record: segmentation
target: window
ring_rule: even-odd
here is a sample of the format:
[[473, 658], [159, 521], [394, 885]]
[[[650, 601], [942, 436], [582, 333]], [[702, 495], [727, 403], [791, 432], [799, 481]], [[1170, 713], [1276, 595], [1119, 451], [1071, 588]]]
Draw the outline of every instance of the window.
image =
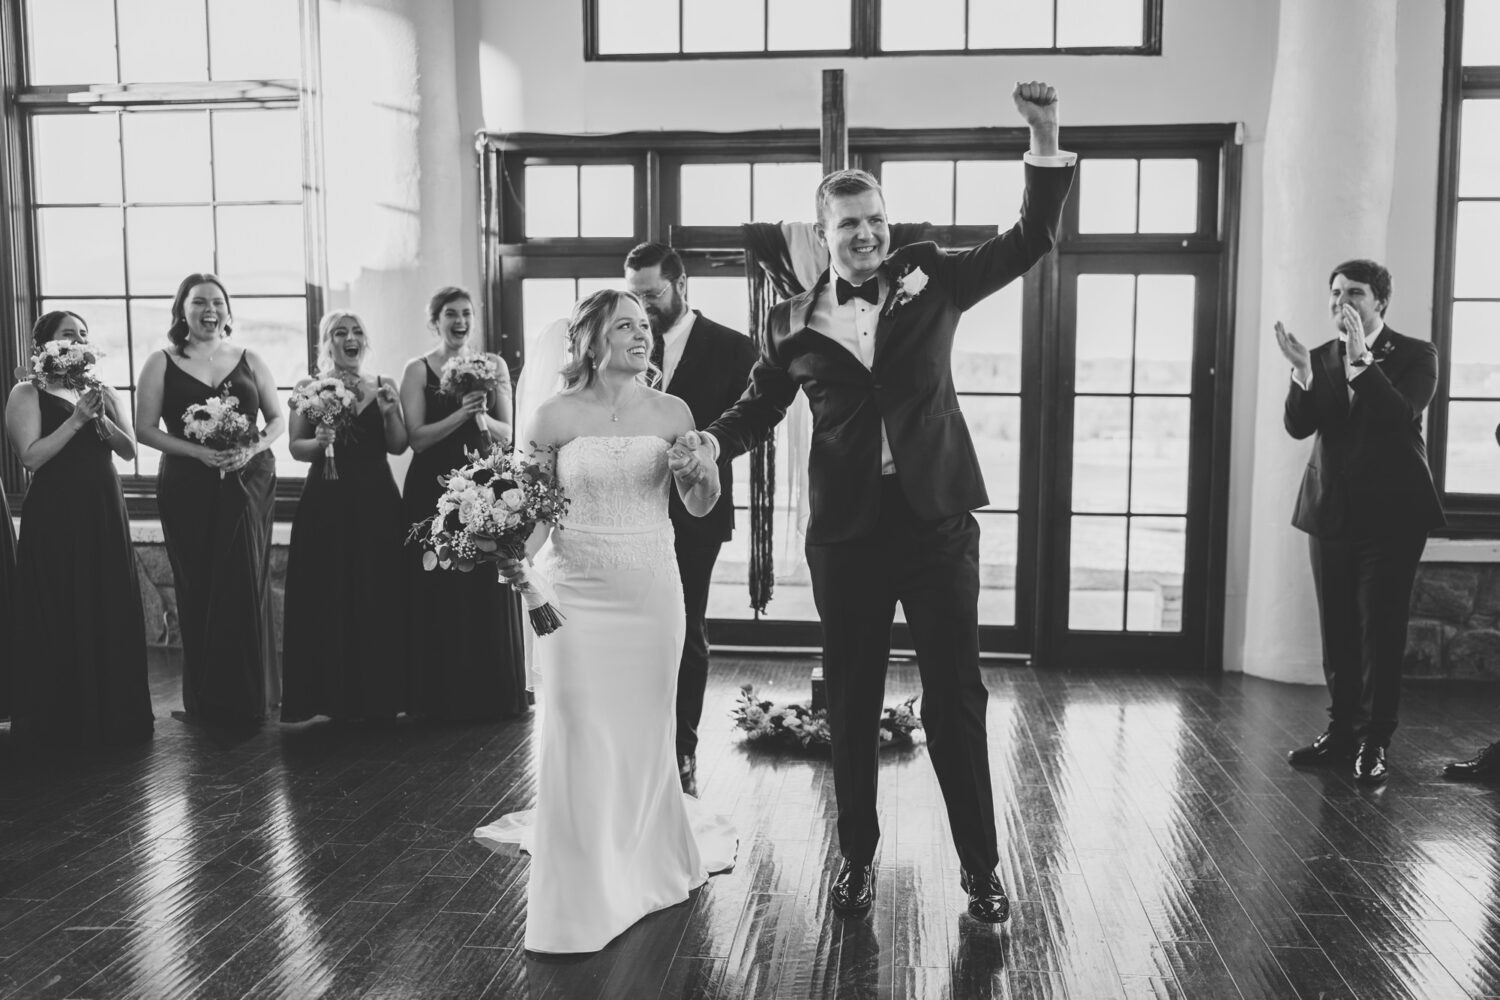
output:
[[[310, 337], [321, 309], [321, 286], [308, 253], [301, 90], [302, 16], [298, 0], [19, 0], [26, 34], [21, 72], [19, 141], [29, 193], [29, 287], [21, 288], [23, 328], [44, 311], [66, 308], [82, 315], [102, 352], [105, 377], [133, 406], [136, 375], [148, 353], [165, 345], [170, 305], [179, 280], [197, 270], [221, 275], [234, 301], [234, 338], [264, 356], [284, 390], [308, 372]], [[143, 448], [137, 461], [117, 463], [132, 501], [150, 495], [158, 457]], [[284, 439], [276, 447], [280, 475], [300, 478], [304, 468], [291, 460]]]
[[586, 5], [586, 56], [590, 59], [673, 59], [715, 57], [908, 54], [912, 53], [1079, 52], [1160, 54], [1161, 0], [882, 0], [878, 5], [865, 0], [590, 0]]
[[1500, 257], [1500, 3], [1450, 0], [1447, 82], [1434, 311], [1434, 335], [1442, 365], [1438, 396], [1431, 409], [1432, 463], [1453, 528], [1460, 532], [1500, 530], [1500, 461], [1494, 436], [1500, 424], [1500, 273], [1493, 262]]
[[[1210, 551], [1209, 510], [1228, 496], [1208, 489], [1214, 475], [1227, 476], [1227, 409], [1213, 417], [1228, 383], [1198, 376], [1230, 351], [1228, 281], [1238, 180], [1232, 126], [1070, 130], [1068, 146], [1083, 155], [1056, 256], [966, 312], [956, 331], [952, 371], [991, 501], [980, 510], [981, 644], [991, 652], [1046, 651], [1083, 662], [1115, 662], [1130, 649], [1154, 662], [1201, 665], [1217, 647]], [[821, 166], [817, 134], [807, 129], [754, 133], [629, 133], [609, 136], [491, 135], [483, 159], [487, 306], [507, 361], [520, 365], [523, 341], [598, 287], [622, 287], [624, 258], [635, 242], [651, 239], [676, 246], [688, 270], [688, 303], [719, 322], [746, 331], [749, 303], [740, 223], [811, 222]], [[932, 130], [856, 129], [849, 136], [850, 161], [880, 178], [892, 223], [919, 227], [905, 235], [955, 249], [979, 244], [1012, 219], [1024, 189], [1024, 133], [1018, 129]], [[777, 426], [774, 529], [775, 593], [763, 617], [750, 610], [746, 593], [750, 548], [748, 460], [735, 462], [737, 529], [716, 564], [708, 611], [717, 643], [816, 645], [817, 619], [796, 520], [789, 442], [794, 414]], [[583, 193], [607, 179], [615, 204]], [[638, 209], [629, 227], [620, 212], [627, 200]], [[906, 625], [897, 609], [897, 643]]]

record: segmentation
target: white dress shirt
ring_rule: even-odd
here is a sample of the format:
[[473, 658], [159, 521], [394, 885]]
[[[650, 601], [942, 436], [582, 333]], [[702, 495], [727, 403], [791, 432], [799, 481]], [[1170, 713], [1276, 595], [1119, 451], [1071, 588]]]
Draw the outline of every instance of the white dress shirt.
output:
[[[851, 297], [842, 306], [837, 302], [836, 287], [838, 278], [848, 279], [840, 273], [837, 264], [831, 264], [832, 275], [815, 302], [808, 321], [810, 328], [828, 337], [850, 352], [867, 369], [872, 369], [875, 350], [875, 333], [881, 310], [890, 291], [888, 282], [879, 274], [869, 279], [878, 283], [879, 291], [876, 304], [872, 304], [859, 297]], [[885, 426], [881, 424], [881, 470], [883, 475], [891, 475], [896, 471]]]
[[663, 374], [660, 390], [665, 391], [669, 385], [676, 368], [680, 361], [696, 316], [691, 308], [685, 307], [681, 316], [662, 336], [663, 342], [663, 358], [662, 362]]

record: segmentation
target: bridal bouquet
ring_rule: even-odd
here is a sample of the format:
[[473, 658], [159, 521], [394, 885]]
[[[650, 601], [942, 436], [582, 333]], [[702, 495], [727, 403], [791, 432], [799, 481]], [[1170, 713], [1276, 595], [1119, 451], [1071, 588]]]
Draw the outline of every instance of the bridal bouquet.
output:
[[[351, 426], [357, 414], [357, 405], [364, 391], [357, 385], [352, 389], [337, 377], [330, 376], [311, 380], [295, 389], [289, 400], [289, 407], [313, 424], [330, 428], [337, 433]], [[324, 479], [335, 480], [339, 478], [335, 461], [334, 443], [329, 441], [324, 450], [325, 458], [323, 473]]]
[[[216, 451], [224, 451], [251, 446], [259, 440], [260, 435], [250, 419], [238, 410], [238, 398], [226, 393], [189, 406], [183, 415], [184, 431], [186, 436]], [[226, 470], [219, 468], [220, 479], [225, 477]]]
[[[440, 391], [444, 394], [458, 400], [469, 393], [478, 391], [493, 392], [499, 387], [501, 378], [500, 359], [495, 355], [479, 353], [457, 355], [446, 361], [440, 373]], [[489, 434], [483, 413], [477, 413], [474, 418], [482, 434]]]
[[[540, 523], [558, 525], [570, 502], [548, 469], [516, 452], [495, 451], [485, 456], [469, 451], [469, 463], [443, 478], [444, 492], [433, 515], [413, 525], [408, 541], [421, 544], [425, 550], [422, 559], [424, 570], [440, 568], [469, 572], [482, 563], [497, 563], [502, 559], [524, 560], [526, 543], [535, 527]], [[563, 618], [544, 578], [530, 570], [521, 579], [510, 584], [525, 598], [534, 632], [545, 636], [562, 626]]]
[[[754, 685], [744, 684], [731, 715], [737, 727], [745, 732], [748, 741], [808, 748], [829, 746], [831, 742], [827, 711], [823, 709], [813, 710], [800, 703], [779, 704], [769, 700], [757, 700]], [[923, 726], [914, 706], [919, 696], [914, 696], [896, 706], [885, 708], [880, 721], [879, 738], [882, 746], [911, 745], [914, 741], [913, 732]]]
[[[95, 367], [103, 354], [88, 344], [63, 339], [49, 341], [36, 348], [32, 356], [29, 380], [40, 390], [51, 384], [57, 384], [64, 388], [83, 393], [102, 390], [103, 383], [96, 373]], [[109, 433], [101, 418], [94, 421], [97, 434], [103, 439], [108, 439]]]

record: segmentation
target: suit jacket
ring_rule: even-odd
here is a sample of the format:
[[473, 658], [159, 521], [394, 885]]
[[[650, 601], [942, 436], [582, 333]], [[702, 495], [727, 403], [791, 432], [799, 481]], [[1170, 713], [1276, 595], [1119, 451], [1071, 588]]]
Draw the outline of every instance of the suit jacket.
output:
[[[702, 429], [734, 403], [745, 390], [756, 355], [753, 343], [747, 336], [716, 323], [695, 310], [695, 318], [666, 392], [684, 400], [690, 408], [696, 428]], [[731, 539], [734, 525], [734, 482], [729, 457], [721, 456], [719, 464], [721, 495], [715, 507], [703, 518], [693, 517], [685, 508], [675, 489], [670, 491], [669, 512], [677, 537], [700, 544], [720, 543]]]
[[1304, 472], [1292, 519], [1294, 526], [1314, 536], [1327, 538], [1388, 533], [1392, 527], [1423, 531], [1443, 526], [1446, 520], [1428, 468], [1422, 431], [1422, 414], [1435, 394], [1438, 371], [1436, 348], [1429, 342], [1401, 335], [1387, 326], [1376, 345], [1376, 361], [1352, 382], [1353, 401], [1344, 369], [1344, 343], [1336, 338], [1311, 351], [1312, 379], [1309, 391], [1291, 382], [1286, 399], [1284, 420], [1287, 431], [1299, 440], [1316, 434], [1313, 450]]
[[[976, 453], [958, 402], [950, 367], [954, 336], [963, 311], [1023, 274], [1054, 246], [1075, 167], [1027, 167], [1020, 218], [1014, 226], [973, 249], [949, 253], [931, 242], [909, 245], [894, 252], [882, 266], [889, 291], [877, 324], [873, 363], [870, 369], [842, 345], [807, 325], [816, 300], [830, 279], [827, 270], [812, 289], [777, 305], [769, 317], [768, 334], [744, 396], [709, 428], [719, 441], [721, 457], [739, 455], [770, 434], [799, 389], [807, 394], [814, 424], [809, 464], [810, 510], [807, 543], [823, 544], [859, 538], [872, 531], [877, 521], [881, 473], [881, 425], [885, 428], [901, 485], [916, 515], [930, 521], [972, 510], [988, 502]], [[897, 290], [901, 278], [919, 270], [928, 278], [925, 288], [905, 302]]]

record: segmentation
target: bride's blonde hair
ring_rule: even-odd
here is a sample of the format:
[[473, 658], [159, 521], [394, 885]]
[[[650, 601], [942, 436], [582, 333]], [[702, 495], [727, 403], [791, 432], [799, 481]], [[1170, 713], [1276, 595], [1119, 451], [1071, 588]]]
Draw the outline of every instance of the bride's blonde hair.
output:
[[[639, 297], [627, 290], [603, 289], [586, 296], [575, 304], [568, 323], [568, 358], [559, 371], [563, 384], [561, 393], [566, 394], [591, 385], [597, 376], [597, 368], [606, 358], [605, 342], [610, 322], [622, 301], [629, 300], [644, 309]], [[660, 371], [654, 364], [647, 369], [652, 375]]]

